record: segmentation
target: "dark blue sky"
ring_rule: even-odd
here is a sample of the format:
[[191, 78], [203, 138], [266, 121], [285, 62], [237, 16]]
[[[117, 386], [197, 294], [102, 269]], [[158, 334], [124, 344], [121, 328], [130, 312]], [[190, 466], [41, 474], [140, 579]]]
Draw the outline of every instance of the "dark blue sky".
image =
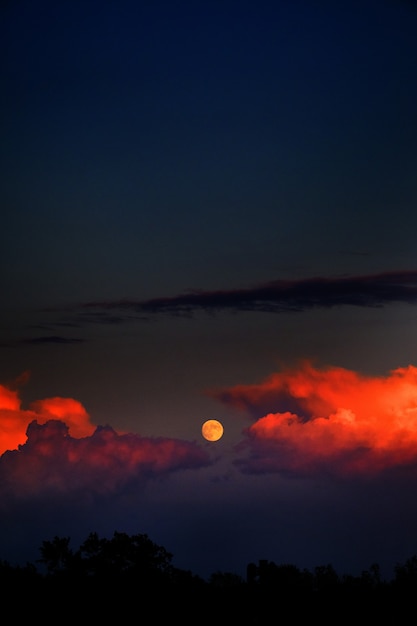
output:
[[285, 276], [357, 270], [348, 252], [369, 252], [374, 259], [367, 264], [373, 269], [403, 268], [413, 262], [410, 234], [415, 224], [416, 67], [415, 12], [398, 3], [312, 2], [241, 3], [88, 2], [12, 3], [2, 9], [3, 138], [2, 142], [3, 202], [8, 223], [3, 249], [8, 268], [6, 284], [9, 302], [65, 301], [95, 297], [156, 296], [189, 288], [228, 287]]
[[[408, 488], [414, 489], [414, 470], [391, 482], [390, 494], [401, 493], [398, 520], [381, 529], [374, 548], [364, 549], [369, 528], [375, 528], [386, 506], [380, 483], [287, 482], [287, 472], [294, 468], [293, 457], [277, 470], [277, 461], [254, 449], [253, 463], [261, 464], [263, 476], [240, 475], [234, 446], [246, 438], [253, 415], [244, 417], [217, 390], [256, 383], [301, 359], [383, 377], [390, 370], [416, 364], [414, 279], [417, 266], [417, 10], [412, 2], [327, 0], [278, 2], [15, 1], [0, 6], [0, 383], [14, 388], [22, 372], [31, 372], [25, 384], [21, 384], [22, 410], [29, 410], [30, 402], [52, 397], [76, 398], [90, 415], [92, 424], [110, 424], [116, 431], [201, 442], [200, 425], [208, 416], [222, 419], [226, 435], [216, 448], [208, 471], [150, 485], [127, 513], [131, 496], [119, 496], [120, 518], [115, 520], [114, 503], [86, 513], [75, 509], [73, 527], [81, 532], [96, 521], [109, 533], [113, 522], [126, 525], [116, 530], [147, 533], [156, 541], [177, 543], [183, 555], [196, 556], [190, 567], [206, 572], [227, 544], [219, 539], [218, 552], [198, 548], [198, 519], [203, 532], [208, 511], [222, 511], [215, 525], [231, 543], [219, 567], [232, 569], [248, 559], [269, 558], [310, 564], [337, 559], [341, 567], [362, 564], [368, 557], [387, 561], [408, 557], [417, 547], [411, 529], [417, 521], [414, 510], [408, 510]], [[159, 505], [167, 519], [180, 501], [196, 544], [185, 540], [174, 523], [161, 523]], [[8, 530], [23, 522], [31, 505], [25, 499], [3, 517]], [[345, 534], [342, 519], [356, 498], [376, 504], [363, 514], [355, 507]], [[302, 518], [315, 518], [322, 550], [313, 544], [316, 531], [303, 534]], [[41, 516], [35, 521], [41, 539], [43, 530], [59, 534], [61, 519], [54, 527]], [[245, 516], [246, 534], [233, 544], [235, 520]], [[410, 520], [402, 544], [397, 537], [404, 516]], [[135, 527], [139, 509], [149, 528]], [[106, 529], [102, 509], [112, 510]], [[387, 545], [385, 557], [378, 557], [378, 546]], [[303, 539], [295, 540], [294, 521]]]

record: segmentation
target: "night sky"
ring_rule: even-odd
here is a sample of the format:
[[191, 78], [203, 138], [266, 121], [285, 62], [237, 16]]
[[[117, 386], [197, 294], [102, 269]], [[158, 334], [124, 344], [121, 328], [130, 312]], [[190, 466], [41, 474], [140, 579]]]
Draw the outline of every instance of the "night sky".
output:
[[[1, 141], [0, 320], [0, 559], [23, 563], [37, 559], [42, 540], [69, 535], [75, 548], [93, 531], [108, 537], [115, 532], [144, 533], [174, 555], [173, 564], [205, 577], [218, 570], [245, 575], [247, 563], [263, 559], [310, 568], [330, 562], [339, 572], [357, 574], [376, 562], [388, 578], [395, 565], [417, 553], [417, 63], [417, 6], [411, 1], [342, 0], [246, 1], [12, 0], [0, 4]], [[206, 419], [221, 420], [225, 433], [219, 441], [207, 442], [200, 429]]]

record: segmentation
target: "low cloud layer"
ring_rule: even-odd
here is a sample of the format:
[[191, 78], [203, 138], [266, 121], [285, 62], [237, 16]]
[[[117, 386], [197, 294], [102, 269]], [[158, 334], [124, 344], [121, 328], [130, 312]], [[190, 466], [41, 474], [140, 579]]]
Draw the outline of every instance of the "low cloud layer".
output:
[[162, 476], [179, 469], [196, 469], [209, 464], [209, 458], [205, 451], [194, 443], [174, 439], [142, 437], [135, 434], [118, 434], [110, 426], [98, 427], [91, 436], [78, 439], [70, 436], [66, 424], [58, 420], [51, 420], [40, 426], [35, 420], [29, 424], [27, 431], [27, 442], [17, 450], [4, 453], [0, 458], [0, 475], [2, 479], [3, 496], [8, 492], [12, 495], [33, 495], [50, 492], [92, 491], [97, 494], [109, 493], [135, 482], [139, 484], [144, 480]]
[[[242, 410], [251, 424], [242, 430], [242, 440], [236, 445], [234, 464], [242, 473], [308, 476], [323, 474], [346, 477], [376, 475], [393, 468], [417, 466], [417, 367], [411, 365], [393, 370], [384, 376], [368, 376], [340, 367], [315, 367], [308, 361], [274, 374], [257, 384], [241, 385], [212, 391], [208, 394], [223, 404]], [[51, 398], [37, 401], [27, 410], [22, 409], [17, 390], [0, 385], [0, 472], [1, 494], [4, 499], [53, 492], [63, 493], [85, 489], [97, 494], [113, 492], [128, 485], [167, 475], [178, 470], [190, 470], [202, 468], [213, 463], [206, 449], [194, 442], [162, 437], [144, 437], [130, 433], [118, 433], [109, 426], [94, 426], [81, 403], [69, 398]]]
[[244, 473], [278, 473], [304, 475], [323, 473], [338, 475], [374, 474], [389, 468], [417, 463], [417, 367], [411, 366], [396, 369], [381, 377], [364, 376], [351, 370], [335, 367], [319, 369], [306, 362], [297, 367], [273, 374], [261, 383], [254, 385], [242, 385], [214, 392], [212, 395], [222, 402], [247, 412], [253, 423], [245, 430], [246, 440], [236, 448], [241, 456], [235, 463]]
[[1, 494], [3, 498], [35, 495], [49, 492], [63, 493], [76, 490], [89, 490], [97, 494], [111, 492], [128, 484], [166, 475], [177, 470], [198, 469], [211, 463], [208, 453], [195, 443], [177, 439], [158, 437], [142, 437], [137, 434], [127, 433], [120, 434], [108, 426], [96, 426], [91, 423], [89, 416], [82, 405], [74, 399], [57, 397], [37, 401], [27, 410], [22, 409], [17, 391], [0, 385], [0, 471]]

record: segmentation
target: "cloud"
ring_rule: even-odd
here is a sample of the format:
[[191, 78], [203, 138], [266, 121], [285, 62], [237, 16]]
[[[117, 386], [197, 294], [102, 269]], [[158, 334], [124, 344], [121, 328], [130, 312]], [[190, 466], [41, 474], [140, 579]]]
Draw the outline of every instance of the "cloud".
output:
[[4, 502], [21, 497], [89, 490], [96, 494], [109, 493], [130, 483], [166, 475], [177, 470], [203, 467], [211, 463], [208, 453], [195, 443], [169, 438], [152, 438], [130, 433], [118, 433], [109, 426], [94, 426], [82, 403], [70, 398], [53, 397], [34, 402], [29, 410], [22, 410], [17, 389], [0, 385], [0, 494]]
[[64, 421], [73, 437], [85, 437], [91, 435], [96, 427], [90, 422], [90, 418], [86, 410], [80, 402], [71, 398], [53, 397], [33, 402], [31, 406], [35, 413], [37, 422], [42, 424], [56, 418]]
[[88, 339], [73, 336], [67, 337], [62, 334], [63, 327], [80, 329], [87, 326], [118, 325], [136, 322], [148, 322], [158, 315], [165, 315], [173, 317], [191, 317], [199, 313], [214, 315], [225, 312], [236, 314], [246, 312], [275, 313], [302, 312], [313, 309], [348, 306], [365, 307], [383, 307], [394, 303], [417, 304], [417, 269], [364, 275], [321, 276], [292, 280], [276, 280], [242, 288], [209, 291], [200, 289], [191, 290], [171, 296], [163, 296], [147, 300], [131, 299], [100, 300], [76, 303], [63, 307], [49, 307], [41, 312], [48, 315], [48, 320], [36, 326], [37, 330], [52, 332], [52, 328], [59, 329], [59, 334], [47, 334], [37, 337], [23, 337], [14, 341], [2, 342], [2, 347], [15, 347], [21, 345], [57, 344], [62, 346], [82, 343]]
[[62, 345], [63, 344], [82, 343], [84, 340], [80, 338], [69, 338], [61, 336], [54, 335], [52, 336], [45, 336], [34, 338], [30, 338], [21, 341], [21, 343], [36, 344], [58, 344]]
[[143, 301], [137, 300], [95, 301], [81, 304], [79, 308], [93, 316], [100, 311], [99, 321], [103, 322], [103, 311], [117, 310], [130, 314], [130, 321], [132, 313], [142, 318], [157, 313], [164, 313], [172, 315], [190, 315], [198, 311], [214, 312], [227, 311], [258, 311], [279, 313], [289, 311], [302, 311], [317, 307], [325, 308], [350, 305], [352, 306], [377, 307], [396, 302], [415, 304], [417, 300], [417, 271], [401, 271], [359, 276], [319, 277], [296, 280], [277, 280], [246, 288], [214, 291], [195, 290], [170, 297], [162, 297]]
[[13, 341], [9, 341], [1, 343], [1, 347], [12, 347], [20, 345], [36, 345], [49, 344], [68, 345], [82, 343], [86, 340], [85, 339], [79, 338], [71, 338], [62, 336], [54, 335], [47, 335], [49, 336], [33, 337], [28, 337], [20, 339]]
[[53, 397], [37, 401], [31, 404], [29, 409], [22, 409], [21, 403], [17, 389], [13, 389], [13, 385], [7, 387], [0, 384], [0, 455], [7, 450], [13, 450], [26, 441], [26, 430], [30, 422], [36, 420], [41, 424], [55, 418], [64, 420], [68, 426], [70, 432], [73, 436], [80, 437], [91, 435], [96, 426], [91, 423], [89, 415], [80, 402], [70, 398]]
[[51, 420], [41, 425], [34, 419], [27, 428], [27, 442], [14, 451], [9, 451], [0, 456], [0, 473], [3, 499], [8, 496], [19, 497], [42, 495], [53, 492], [62, 493], [87, 490], [98, 495], [111, 493], [133, 482], [161, 476], [182, 469], [200, 468], [210, 463], [208, 453], [194, 443], [174, 439], [142, 437], [136, 434], [119, 434], [110, 427], [98, 426], [91, 436], [80, 438], [70, 437], [66, 423], [58, 420]]
[[242, 455], [235, 463], [244, 473], [277, 473], [307, 475], [323, 472], [338, 475], [375, 474], [386, 469], [417, 463], [417, 368], [411, 365], [393, 370], [385, 376], [378, 377], [366, 376], [340, 367], [316, 368], [305, 361], [294, 368], [275, 373], [259, 384], [238, 386], [211, 392], [221, 402], [246, 411], [253, 422], [244, 432], [246, 438], [236, 449]]

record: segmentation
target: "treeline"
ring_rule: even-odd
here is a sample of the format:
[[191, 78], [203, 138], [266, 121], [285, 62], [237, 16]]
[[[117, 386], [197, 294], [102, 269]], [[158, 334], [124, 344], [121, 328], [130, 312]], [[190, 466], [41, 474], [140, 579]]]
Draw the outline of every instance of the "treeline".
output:
[[295, 618], [303, 619], [318, 615], [323, 623], [351, 623], [352, 619], [378, 619], [381, 624], [400, 624], [403, 616], [408, 618], [416, 613], [417, 583], [417, 556], [413, 556], [401, 564], [396, 564], [392, 580], [383, 579], [378, 565], [374, 564], [358, 576], [346, 574], [340, 576], [330, 564], [317, 566], [313, 570], [301, 569], [291, 564], [278, 564], [265, 560], [248, 564], [246, 578], [230, 572], [216, 571], [206, 580], [188, 570], [179, 569], [172, 564], [173, 555], [163, 547], [156, 544], [145, 534], [129, 535], [116, 531], [111, 539], [103, 538], [92, 532], [76, 550], [71, 549], [69, 537], [55, 537], [50, 541], [43, 541], [40, 547], [40, 558], [34, 563], [28, 563], [24, 566], [15, 566], [6, 561], [0, 561], [0, 591], [4, 601], [21, 598], [16, 604], [17, 616], [32, 618], [35, 614], [47, 621], [58, 621], [62, 618], [75, 618], [80, 614], [98, 618], [131, 619], [132, 611], [153, 610], [156, 618], [182, 617], [183, 623], [202, 623], [219, 615], [242, 619], [242, 623], [255, 624], [271, 621], [271, 614], [289, 613]]

